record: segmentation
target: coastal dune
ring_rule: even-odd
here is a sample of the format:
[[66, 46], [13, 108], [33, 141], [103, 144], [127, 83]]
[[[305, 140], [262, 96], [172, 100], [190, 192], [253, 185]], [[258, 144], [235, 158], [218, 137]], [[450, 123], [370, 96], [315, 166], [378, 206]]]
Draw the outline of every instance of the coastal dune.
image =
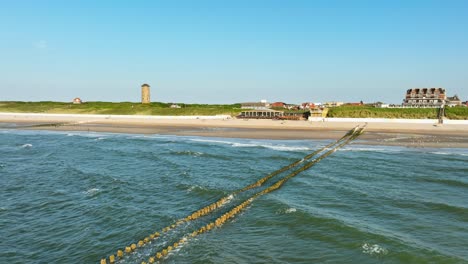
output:
[[0, 122], [19, 129], [40, 129], [66, 131], [87, 131], [123, 133], [156, 134], [167, 134], [189, 136], [227, 137], [250, 138], [279, 139], [335, 139], [340, 137], [342, 133], [357, 125], [367, 123], [367, 132], [362, 138], [363, 143], [374, 144], [447, 147], [468, 147], [468, 120], [446, 120], [443, 125], [438, 125], [437, 120], [425, 119], [378, 119], [328, 118], [315, 121], [292, 121], [245, 119], [236, 119], [226, 115], [212, 116], [157, 116], [125, 115], [91, 115], [69, 114], [0, 113]]

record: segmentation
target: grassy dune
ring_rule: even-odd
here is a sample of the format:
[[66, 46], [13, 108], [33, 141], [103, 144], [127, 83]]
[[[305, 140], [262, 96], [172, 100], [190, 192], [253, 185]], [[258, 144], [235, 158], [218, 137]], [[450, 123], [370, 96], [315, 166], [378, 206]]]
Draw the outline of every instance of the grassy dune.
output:
[[376, 108], [372, 106], [342, 106], [340, 107], [330, 108], [329, 110], [328, 117], [340, 117], [363, 118], [397, 118], [420, 119], [437, 119], [438, 109], [434, 108]]
[[[370, 106], [342, 106], [340, 107], [330, 108], [329, 110], [328, 117], [333, 117], [366, 118], [394, 118], [417, 119], [438, 119], [438, 109], [434, 108], [377, 108]], [[468, 107], [446, 107], [446, 117], [450, 119], [468, 119]]]
[[[132, 115], [213, 115], [223, 114], [235, 116], [241, 113], [240, 104], [220, 105], [194, 104], [179, 104], [181, 108], [170, 108], [170, 104], [157, 102], [144, 105], [140, 103], [128, 102], [121, 102], [117, 103], [107, 102], [88, 102], [76, 105], [69, 103], [44, 101], [42, 102], [0, 102], [0, 112], [39, 113], [101, 114]], [[328, 117], [369, 118], [397, 118], [420, 119], [436, 119], [438, 114], [438, 109], [432, 108], [377, 108], [370, 106], [339, 106], [341, 107], [329, 108]], [[450, 119], [463, 119], [468, 120], [468, 107], [451, 107], [446, 109], [446, 117]]]
[[0, 112], [36, 113], [53, 113], [76, 114], [104, 114], [127, 115], [214, 115], [220, 114], [237, 115], [241, 110], [239, 104], [225, 105], [188, 104], [179, 104], [180, 108], [170, 108], [171, 104], [163, 103], [153, 103], [144, 105], [140, 103], [126, 102], [113, 103], [111, 102], [88, 102], [81, 104], [75, 104], [60, 102], [54, 102], [45, 101], [41, 102], [0, 102]]
[[468, 120], [468, 107], [449, 107], [451, 108], [446, 108], [446, 111], [445, 116], [450, 119], [459, 119]]

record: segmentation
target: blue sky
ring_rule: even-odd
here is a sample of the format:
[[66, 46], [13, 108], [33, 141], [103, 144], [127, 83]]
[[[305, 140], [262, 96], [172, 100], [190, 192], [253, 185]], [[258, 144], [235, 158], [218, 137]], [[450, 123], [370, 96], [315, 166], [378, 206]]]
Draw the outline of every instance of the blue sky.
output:
[[68, 101], [77, 96], [86, 101], [138, 101], [140, 97], [140, 85], [148, 82], [152, 87], [152, 100], [168, 102], [231, 103], [264, 99], [292, 103], [307, 101], [380, 101], [400, 103], [407, 89], [417, 87], [445, 87], [450, 94], [458, 94], [464, 100], [468, 100], [468, 1], [274, 1], [202, 1], [85, 1], [0, 0], [0, 100], [45, 100]]

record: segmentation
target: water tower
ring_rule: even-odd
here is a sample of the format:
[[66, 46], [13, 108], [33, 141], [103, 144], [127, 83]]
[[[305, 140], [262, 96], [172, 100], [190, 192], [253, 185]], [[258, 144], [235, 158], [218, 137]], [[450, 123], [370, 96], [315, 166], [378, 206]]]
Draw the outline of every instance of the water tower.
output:
[[143, 84], [141, 87], [141, 98], [142, 104], [149, 104], [150, 102], [150, 86], [147, 84]]

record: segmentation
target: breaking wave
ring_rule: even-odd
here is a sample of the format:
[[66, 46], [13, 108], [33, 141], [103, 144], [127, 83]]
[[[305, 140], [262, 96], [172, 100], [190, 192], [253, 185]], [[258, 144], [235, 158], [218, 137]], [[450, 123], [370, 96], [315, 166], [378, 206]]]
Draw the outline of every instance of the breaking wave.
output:
[[371, 255], [384, 255], [388, 253], [388, 250], [381, 246], [377, 244], [374, 244], [364, 243], [361, 248], [363, 253]]
[[89, 189], [85, 191], [83, 191], [84, 194], [88, 196], [92, 197], [98, 194], [101, 190], [98, 188], [93, 188]]
[[246, 143], [240, 142], [226, 141], [220, 140], [200, 139], [196, 138], [198, 139], [190, 139], [190, 141], [199, 142], [229, 145], [233, 147], [246, 148], [266, 148], [274, 150], [283, 151], [304, 151], [311, 150], [314, 148], [302, 146], [290, 146], [282, 144], [283, 145], [277, 145], [259, 142], [250, 142]]

